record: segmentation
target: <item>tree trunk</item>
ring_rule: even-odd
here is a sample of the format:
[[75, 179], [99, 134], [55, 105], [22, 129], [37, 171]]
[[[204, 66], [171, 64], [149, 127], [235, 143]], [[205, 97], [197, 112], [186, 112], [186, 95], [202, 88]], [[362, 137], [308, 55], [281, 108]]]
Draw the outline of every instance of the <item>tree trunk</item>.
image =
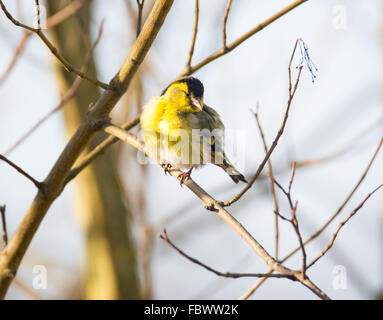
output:
[[[129, 221], [128, 207], [119, 180], [114, 154], [109, 150], [103, 156], [98, 158], [76, 178], [75, 183], [76, 189], [75, 194], [76, 214], [85, 232], [87, 261], [86, 270], [86, 299], [136, 299], [140, 298], [138, 275], [135, 248], [132, 238], [132, 226]], [[76, 14], [51, 30], [49, 36], [55, 40], [55, 44], [60, 53], [77, 68], [82, 67], [88, 49], [85, 44], [86, 35], [89, 35], [91, 10], [89, 3]], [[99, 95], [99, 88], [84, 80], [75, 96], [65, 107], [63, 112], [68, 135], [71, 136], [78, 127], [85, 116], [90, 103], [94, 102]], [[65, 93], [74, 81], [75, 77], [66, 71], [59, 62], [55, 61], [55, 68], [58, 86], [61, 94]], [[47, 0], [48, 15], [53, 14], [69, 2], [67, 1]], [[96, 65], [90, 64], [88, 71], [89, 76], [96, 77]], [[91, 144], [89, 149], [95, 146], [100, 137], [99, 135]]]

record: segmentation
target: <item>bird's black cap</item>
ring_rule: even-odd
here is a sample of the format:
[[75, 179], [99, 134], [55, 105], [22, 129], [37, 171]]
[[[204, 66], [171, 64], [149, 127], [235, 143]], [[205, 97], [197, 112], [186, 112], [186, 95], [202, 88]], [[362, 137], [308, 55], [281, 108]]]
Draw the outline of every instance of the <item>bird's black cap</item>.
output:
[[201, 98], [203, 97], [204, 89], [202, 82], [198, 79], [193, 77], [187, 77], [180, 79], [179, 82], [184, 82], [188, 85], [189, 91], [193, 93], [196, 98]]
[[203, 96], [204, 91], [204, 87], [202, 83], [199, 79], [192, 77], [188, 76], [190, 77], [185, 77], [180, 79], [173, 82], [167, 87], [165, 88], [161, 94], [162, 96], [170, 86], [176, 82], [185, 83], [186, 83], [189, 89], [189, 92], [193, 93], [194, 97], [198, 98], [202, 98]]

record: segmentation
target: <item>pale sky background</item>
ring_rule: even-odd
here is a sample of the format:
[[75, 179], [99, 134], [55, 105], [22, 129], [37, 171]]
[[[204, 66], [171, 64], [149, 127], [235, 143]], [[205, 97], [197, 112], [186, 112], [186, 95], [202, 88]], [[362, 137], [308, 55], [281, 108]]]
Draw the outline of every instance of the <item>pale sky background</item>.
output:
[[[287, 65], [296, 39], [301, 38], [308, 44], [310, 54], [318, 69], [316, 82], [312, 83], [310, 73], [304, 69], [285, 133], [272, 157], [275, 171], [285, 169], [289, 162], [319, 158], [340, 150], [344, 145], [352, 141], [353, 147], [349, 152], [325, 164], [297, 170], [292, 195], [299, 202], [298, 215], [304, 239], [316, 231], [339, 207], [360, 177], [381, 138], [383, 124], [375, 125], [382, 117], [383, 30], [382, 1], [311, 0], [297, 8], [254, 36], [232, 52], [203, 68], [195, 74], [205, 84], [205, 101], [219, 112], [227, 128], [242, 132], [246, 155], [243, 171], [247, 177], [251, 176], [265, 155], [252, 113], [258, 100], [260, 107], [260, 118], [270, 146], [280, 125], [287, 99]], [[220, 271], [243, 272], [263, 272], [269, 269], [233, 230], [211, 213], [204, 210], [203, 205], [187, 188], [181, 188], [176, 180], [163, 174], [163, 170], [157, 166], [150, 166], [147, 184], [147, 204], [150, 221], [157, 222], [184, 207], [188, 209], [172, 223], [159, 226], [159, 231], [165, 226], [171, 238], [188, 253]], [[312, 280], [333, 299], [370, 299], [383, 288], [382, 259], [382, 190], [372, 197], [354, 218], [341, 230], [333, 249], [308, 272]], [[63, 292], [75, 286], [84, 268], [84, 239], [74, 217], [74, 210], [70, 202], [73, 190], [71, 183], [52, 206], [37, 233], [17, 275], [32, 288], [33, 265], [46, 265], [48, 272], [48, 289], [38, 293], [47, 298], [63, 298]], [[0, 153], [4, 152], [27, 129], [60, 101], [52, 69], [52, 56], [40, 41], [35, 37], [28, 43], [27, 48], [10, 77], [0, 87]], [[186, 260], [160, 240], [155, 239], [153, 260], [154, 292], [157, 299], [237, 299], [257, 280], [220, 278]], [[158, 93], [184, 69], [192, 33], [194, 0], [176, 1], [149, 55], [153, 75], [144, 80], [144, 101]], [[99, 66], [100, 79], [107, 82], [116, 72], [129, 51], [134, 35], [127, 20], [127, 12], [122, 0], [94, 0], [94, 36], [101, 20], [105, 18], [104, 34], [96, 52], [96, 60]], [[59, 112], [37, 130], [31, 137], [11, 154], [10, 158], [37, 179], [44, 179], [67, 142], [63, 120]], [[259, 182], [230, 211], [270, 253], [274, 253], [274, 225], [273, 204], [268, 185]], [[22, 176], [4, 163], [0, 163], [0, 204], [6, 204], [9, 235], [15, 231], [35, 194], [35, 187]], [[292, 2], [284, 0], [265, 1], [234, 0], [227, 25], [228, 43]], [[199, 30], [193, 61], [198, 62], [219, 48], [222, 40], [221, 25], [227, 0], [201, 0]], [[362, 200], [366, 195], [382, 182], [382, 157], [381, 153], [366, 179], [343, 213], [327, 231], [307, 247], [308, 259], [315, 257], [327, 243], [337, 226]], [[193, 179], [219, 200], [226, 200], [241, 189], [242, 185], [234, 185], [220, 168], [207, 166], [193, 173]], [[310, 291], [297, 283], [286, 280], [269, 280], [251, 297], [257, 299], [316, 299]], [[0, 74], [5, 69], [23, 33], [0, 14]], [[281, 221], [281, 257], [297, 246], [297, 238], [290, 225]], [[338, 265], [345, 266], [347, 273], [347, 289], [334, 289], [334, 267]], [[21, 19], [28, 24], [32, 23], [34, 0], [22, 0]], [[30, 298], [14, 285], [9, 292], [8, 298]], [[300, 268], [301, 258], [298, 254], [286, 264], [293, 268]], [[275, 176], [284, 185], [288, 183], [289, 171]], [[280, 196], [281, 211], [288, 215], [285, 198]], [[5, 2], [11, 12], [16, 12], [15, 1]], [[126, 179], [130, 172], [120, 170]]]

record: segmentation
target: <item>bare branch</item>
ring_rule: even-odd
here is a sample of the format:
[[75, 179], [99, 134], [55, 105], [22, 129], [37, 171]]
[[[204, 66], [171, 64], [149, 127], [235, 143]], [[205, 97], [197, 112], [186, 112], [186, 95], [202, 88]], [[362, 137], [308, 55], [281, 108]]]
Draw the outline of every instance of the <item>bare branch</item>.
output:
[[223, 32], [222, 30], [223, 36], [223, 49], [226, 50], [227, 50], [227, 46], [226, 39], [227, 38], [226, 31], [226, 27], [229, 14], [232, 2], [232, 0], [228, 0], [227, 6], [225, 10], [225, 13], [223, 23], [223, 28], [222, 26]]
[[215, 269], [190, 256], [180, 249], [169, 239], [167, 233], [165, 228], [162, 233], [158, 237], [163, 240], [167, 243], [181, 255], [193, 263], [198, 265], [215, 274], [222, 277], [231, 278], [255, 277], [259, 278], [260, 277], [287, 278], [294, 281], [296, 280], [294, 276], [286, 274], [275, 274], [253, 273], [237, 273], [225, 272], [221, 272]]
[[40, 30], [41, 28], [40, 13], [40, 7], [39, 0], [35, 0], [36, 9], [37, 13], [37, 30]]
[[358, 141], [367, 135], [371, 133], [371, 131], [382, 126], [383, 122], [383, 117], [375, 121], [367, 126], [359, 132], [350, 138], [347, 143], [343, 144], [343, 146], [338, 150], [321, 157], [317, 158], [308, 159], [301, 161], [297, 161], [297, 168], [302, 168], [306, 167], [313, 166], [325, 163], [337, 158], [345, 154], [354, 148], [358, 145]]
[[[76, 93], [82, 82], [83, 78], [77, 77], [72, 85], [61, 99], [58, 105], [51, 110], [34, 124], [31, 128], [27, 131], [9, 148], [7, 150], [3, 155], [7, 155], [10, 153], [23, 142], [37, 129], [47, 120], [54, 114], [66, 105], [67, 102], [71, 100]], [[94, 50], [99, 42], [101, 38], [103, 31], [104, 19], [100, 25], [97, 37], [93, 44], [87, 53], [84, 64], [81, 70], [84, 72], [86, 72], [92, 59]]]
[[226, 54], [234, 49], [242, 43], [269, 25], [277, 20], [281, 17], [289, 12], [308, 0], [297, 0], [292, 3], [283, 9], [267, 19], [246, 33], [230, 44], [227, 45], [226, 48], [222, 48], [201, 61], [190, 68], [190, 70], [185, 70], [178, 76], [180, 77], [185, 76], [191, 74], [195, 72], [206, 65], [215, 60]]
[[291, 78], [291, 62], [295, 54], [297, 45], [298, 42], [302, 40], [298, 39], [295, 44], [290, 60], [289, 67], [288, 65], [289, 95], [287, 105], [281, 125], [275, 138], [270, 148], [266, 154], [263, 160], [259, 166], [254, 176], [250, 180], [248, 184], [237, 194], [231, 199], [227, 201], [221, 202], [220, 201], [220, 205], [224, 206], [229, 206], [240, 199], [252, 186], [257, 179], [260, 175], [265, 165], [269, 159], [272, 153], [276, 147], [284, 131], [287, 121], [291, 105], [296, 92], [297, 87], [299, 82], [303, 66], [301, 64], [298, 68], [298, 71], [294, 86], [292, 85]]
[[2, 236], [3, 246], [4, 248], [7, 246], [8, 242], [7, 228], [6, 221], [5, 213], [6, 209], [6, 205], [1, 205], [0, 207], [0, 211], [2, 226]]
[[87, 80], [104, 89], [115, 90], [114, 87], [100, 81], [92, 78], [88, 76], [82, 71], [78, 70], [65, 59], [48, 39], [44, 34], [40, 28], [33, 28], [21, 23], [13, 17], [10, 13], [6, 8], [2, 0], [0, 0], [0, 6], [7, 18], [15, 25], [37, 34], [39, 37], [45, 44], [49, 49], [54, 56], [61, 62], [67, 71], [75, 74]]
[[[274, 259], [250, 233], [244, 228], [242, 224], [238, 221], [227, 211], [221, 206], [218, 201], [213, 198], [203, 189], [190, 178], [188, 178], [182, 183], [187, 187], [199, 198], [206, 204], [205, 208], [214, 212], [230, 226], [235, 232], [241, 236], [244, 240], [264, 261], [264, 262], [274, 270], [282, 274], [293, 276], [298, 281], [311, 290], [315, 294], [322, 299], [329, 299], [329, 297], [320, 289], [306, 276], [299, 271], [292, 270], [286, 267]], [[110, 125], [104, 128], [104, 131], [130, 144], [137, 149], [147, 154], [144, 143], [140, 141], [132, 134], [114, 125]], [[183, 179], [181, 178], [182, 171], [171, 168], [168, 172], [179, 180]], [[163, 164], [159, 164], [164, 168], [168, 165]]]
[[291, 194], [291, 190], [295, 175], [296, 165], [295, 161], [294, 163], [293, 161], [291, 169], [291, 173], [289, 181], [288, 189], [288, 193]]
[[77, 91], [83, 79], [79, 77], [74, 81], [72, 85], [62, 98], [58, 105], [55, 107], [40, 119], [29, 129], [10, 147], [4, 152], [4, 155], [8, 155], [13, 151], [20, 145], [34, 132], [47, 120], [54, 114], [63, 107], [64, 107], [69, 100], [71, 100]]
[[[344, 208], [349, 202], [359, 187], [366, 177], [369, 171], [377, 156], [383, 145], [383, 137], [382, 137], [376, 149], [365, 170], [360, 178], [350, 193], [341, 205], [325, 224], [311, 236], [304, 242], [305, 246], [307, 244], [319, 236], [329, 225], [343, 210]], [[295, 252], [300, 249], [298, 247], [283, 260], [287, 259], [295, 253]]]
[[199, 13], [199, 0], [195, 0], [195, 6], [194, 23], [192, 39], [190, 47], [186, 64], [185, 72], [188, 74], [192, 73], [191, 72], [191, 62], [194, 52], [195, 45], [198, 31]]
[[138, 37], [141, 31], [142, 21], [143, 8], [145, 0], [136, 0], [138, 8], [137, 29], [136, 34], [136, 38]]
[[[94, 151], [96, 151], [94, 153], [90, 154], [89, 155], [88, 160], [84, 159], [83, 165], [81, 166], [82, 168], [78, 167], [73, 169], [72, 171], [69, 175], [67, 180], [66, 181], [68, 182], [93, 160], [96, 157], [101, 153], [110, 145], [117, 141], [117, 139], [110, 137], [109, 137], [102, 146], [97, 147]], [[306, 1], [297, 1], [290, 5], [292, 6], [287, 7], [283, 10], [264, 22], [264, 23], [265, 25], [265, 26], [278, 19], [278, 18], [299, 5]], [[128, 126], [125, 126], [126, 124], [123, 127], [128, 130], [134, 126], [140, 121], [138, 119], [137, 123], [134, 123], [132, 127], [130, 127], [130, 123], [128, 122]], [[188, 73], [183, 73], [179, 76], [185, 75]], [[192, 73], [196, 71], [196, 70], [189, 72]], [[266, 155], [268, 160], [269, 156], [270, 155]], [[140, 117], [138, 115], [138, 117], [136, 120]], [[267, 22], [269, 22], [266, 24], [265, 23]], [[239, 45], [238, 43], [236, 46]], [[206, 62], [204, 65], [207, 64]], [[264, 164], [262, 167], [263, 168]]]
[[77, 1], [72, 1], [66, 6], [62, 9], [49, 17], [47, 20], [47, 29], [52, 28], [57, 25], [64, 21], [71, 16], [80, 10], [86, 3], [90, 1], [91, 0], [75, 0]]
[[346, 223], [359, 211], [370, 197], [383, 186], [383, 184], [381, 184], [366, 196], [362, 202], [351, 212], [347, 218], [340, 223], [339, 224], [337, 228], [333, 234], [330, 240], [326, 246], [322, 251], [316, 258], [311, 261], [307, 267], [307, 269], [311, 267], [321, 258], [331, 249], [339, 232]]
[[[269, 254], [233, 216], [223, 208], [223, 206], [208, 194], [190, 178], [182, 182], [205, 203], [207, 209], [213, 211], [222, 219], [247, 242], [252, 249], [274, 270], [279, 272], [282, 274], [292, 275], [297, 280], [307, 287], [318, 296], [323, 299], [329, 299], [325, 293], [313, 284], [309, 278], [302, 272], [292, 270], [282, 265], [272, 257]], [[104, 128], [104, 131], [130, 144], [147, 155], [144, 144], [133, 135], [126, 131], [114, 125], [110, 125]], [[286, 113], [287, 114], [291, 104], [291, 101], [295, 94], [303, 66], [301, 65], [298, 69], [298, 75], [294, 86], [289, 86], [289, 98], [287, 110], [282, 124], [282, 128], [278, 134], [281, 135], [287, 119]], [[169, 172], [173, 176], [180, 180], [182, 175], [181, 171], [171, 168]], [[170, 169], [164, 164], [159, 164], [164, 168]], [[265, 161], [267, 161], [271, 153], [271, 151]], [[294, 55], [296, 46], [296, 44], [292, 55]], [[289, 67], [289, 74], [290, 72], [290, 65]]]
[[0, 160], [2, 160], [7, 163], [15, 169], [29, 180], [39, 189], [41, 189], [42, 185], [42, 183], [38, 181], [31, 176], [26, 172], [18, 166], [4, 156], [0, 154]]
[[[341, 205], [325, 224], [304, 242], [304, 245], [306, 245], [318, 237], [331, 223], [343, 210], [344, 208], [349, 202], [363, 181], [364, 181], [383, 145], [383, 137], [382, 137], [368, 164], [361, 177], [345, 200]], [[241, 299], [248, 299], [268, 278], [263, 278], [253, 285], [246, 293], [241, 296]], [[284, 257], [281, 261], [281, 263], [285, 262], [300, 250], [300, 246], [299, 246]], [[270, 269], [268, 273], [272, 273], [274, 271]]]
[[39, 293], [39, 290], [35, 290], [35, 289], [30, 287], [25, 283], [21, 280], [16, 277], [13, 281], [13, 284], [18, 287], [19, 291], [20, 290], [28, 296], [29, 296], [31, 300], [47, 300], [44, 296]]
[[[275, 221], [275, 257], [278, 261], [279, 255], [279, 209], [278, 200], [275, 189], [274, 180], [274, 176], [271, 162], [270, 157], [267, 161], [268, 169], [268, 175], [270, 182], [270, 186], [273, 198], [274, 205]], [[257, 110], [254, 114], [258, 128], [263, 144], [266, 155], [268, 151], [268, 148], [265, 136], [259, 119], [258, 112], [258, 103], [257, 106]]]
[[[48, 29], [55, 26], [60, 23], [79, 10], [88, 0], [78, 0], [69, 3], [69, 4], [58, 12], [51, 16], [47, 20], [47, 27]], [[0, 84], [2, 84], [9, 75], [15, 66], [18, 59], [21, 55], [30, 37], [33, 33], [26, 31], [23, 35], [18, 45], [15, 50], [12, 58], [8, 66], [4, 72], [2, 76], [0, 76]]]
[[29, 33], [24, 33], [22, 37], [13, 54], [13, 56], [8, 66], [4, 72], [0, 77], [0, 84], [2, 84], [9, 75], [13, 69], [22, 53], [29, 38], [31, 34], [31, 33], [27, 32]]
[[289, 204], [291, 215], [291, 219], [284, 218], [281, 214], [277, 213], [282, 219], [287, 221], [291, 223], [298, 238], [299, 243], [302, 254], [302, 272], [304, 276], [307, 268], [307, 256], [305, 248], [299, 226], [298, 220], [296, 215], [297, 209], [297, 202], [293, 203], [291, 194], [291, 190], [293, 182], [295, 175], [295, 171], [296, 167], [294, 162], [292, 165], [290, 177], [287, 192], [275, 179], [274, 182], [283, 193], [285, 194]]

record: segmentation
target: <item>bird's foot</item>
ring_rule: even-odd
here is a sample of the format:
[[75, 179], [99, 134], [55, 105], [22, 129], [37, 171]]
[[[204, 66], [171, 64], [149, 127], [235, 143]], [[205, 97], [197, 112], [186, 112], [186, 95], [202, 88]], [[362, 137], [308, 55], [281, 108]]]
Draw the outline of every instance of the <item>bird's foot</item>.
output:
[[178, 175], [178, 179], [180, 180], [180, 185], [182, 186], [187, 179], [189, 179], [193, 168], [192, 168], [187, 171], [188, 172], [183, 172]]
[[172, 167], [171, 166], [170, 164], [164, 164], [163, 167], [165, 175], [168, 175], [166, 174], [171, 171], [168, 170]]

